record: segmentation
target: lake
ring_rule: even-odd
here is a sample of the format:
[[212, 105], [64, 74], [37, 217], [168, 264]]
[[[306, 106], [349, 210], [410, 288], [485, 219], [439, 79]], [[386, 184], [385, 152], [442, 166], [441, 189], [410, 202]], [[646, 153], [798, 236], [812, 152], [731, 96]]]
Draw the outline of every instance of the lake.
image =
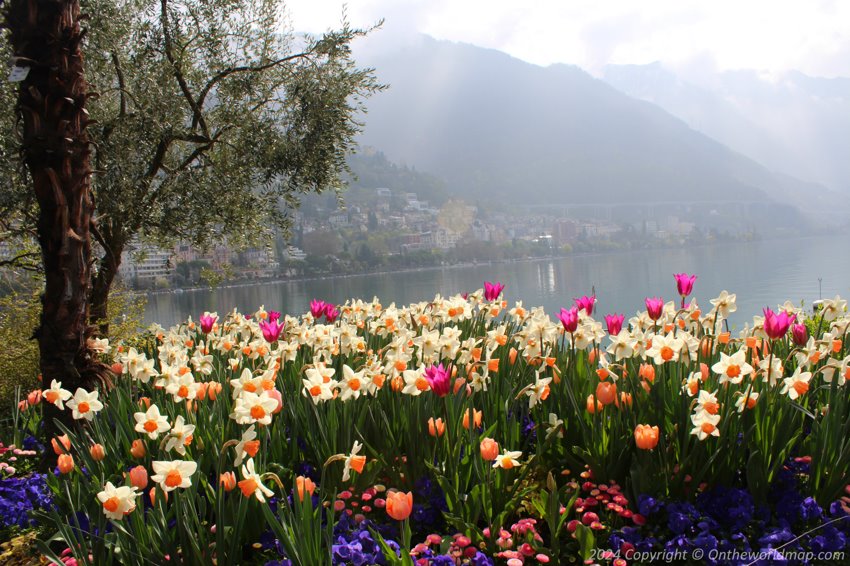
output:
[[673, 272], [685, 272], [698, 275], [693, 293], [703, 308], [724, 289], [737, 294], [738, 310], [731, 321], [740, 326], [765, 306], [775, 307], [788, 299], [797, 303], [803, 299], [807, 305], [820, 297], [850, 296], [850, 234], [835, 236], [723, 244], [689, 248], [591, 254], [561, 258], [460, 266], [391, 273], [379, 273], [306, 280], [271, 282], [186, 291], [150, 294], [146, 306], [146, 323], [158, 322], [166, 327], [207, 310], [223, 314], [235, 307], [244, 312], [253, 312], [262, 304], [267, 309], [296, 315], [306, 312], [313, 297], [340, 304], [352, 296], [367, 300], [377, 295], [385, 306], [393, 302], [404, 304], [433, 298], [436, 293], [447, 295], [482, 288], [484, 280], [506, 283], [505, 296], [510, 303], [521, 299], [526, 307], [541, 305], [554, 316], [562, 306], [572, 306], [572, 298], [587, 294], [595, 287], [599, 317], [612, 312], [626, 313], [627, 318], [643, 307], [645, 296], [661, 296], [666, 300], [677, 299]]

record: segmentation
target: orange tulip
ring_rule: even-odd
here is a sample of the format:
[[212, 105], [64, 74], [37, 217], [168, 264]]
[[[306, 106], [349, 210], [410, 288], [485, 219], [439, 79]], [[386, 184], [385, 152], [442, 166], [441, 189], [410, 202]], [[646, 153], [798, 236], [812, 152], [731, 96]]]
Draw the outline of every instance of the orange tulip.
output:
[[591, 364], [595, 364], [598, 357], [598, 353], [595, 347], [589, 352], [588, 357], [588, 362]]
[[442, 436], [445, 432], [445, 424], [441, 418], [436, 419], [436, 421], [433, 417], [428, 420], [429, 434], [433, 437]]
[[598, 384], [596, 390], [596, 398], [604, 405], [608, 405], [614, 403], [617, 399], [617, 388], [615, 383], [604, 381]]
[[516, 349], [512, 347], [509, 352], [509, 360], [511, 365], [514, 365], [516, 361], [518, 353]]
[[404, 379], [399, 375], [395, 375], [391, 380], [391, 387], [393, 392], [398, 392], [402, 390], [404, 386]]
[[148, 484], [148, 472], [144, 466], [139, 465], [130, 470], [129, 474], [131, 485], [140, 490], [144, 490]]
[[74, 462], [73, 457], [69, 454], [61, 454], [58, 458], [57, 464], [59, 471], [63, 474], [67, 474], [71, 472], [74, 468]]
[[144, 407], [145, 409], [149, 409], [151, 404], [151, 399], [147, 397], [141, 397], [139, 400], [139, 405]]
[[105, 454], [104, 447], [100, 444], [95, 444], [90, 447], [90, 454], [92, 458], [96, 461], [101, 461], [105, 458]]
[[631, 407], [633, 402], [633, 398], [631, 393], [621, 392], [620, 397], [621, 404], [625, 407]]
[[111, 371], [117, 376], [121, 376], [123, 373], [123, 364], [119, 363], [120, 362], [116, 362], [111, 365]]
[[634, 434], [637, 447], [644, 450], [652, 450], [657, 446], [659, 439], [659, 430], [657, 426], [653, 426], [638, 424], [635, 429]]
[[596, 412], [600, 411], [604, 408], [602, 404], [597, 398], [594, 404], [594, 395], [590, 394], [587, 398], [586, 404], [586, 408], [587, 412], [591, 414], [595, 414]]
[[494, 461], [498, 457], [499, 451], [499, 445], [493, 438], [486, 437], [480, 441], [480, 451], [482, 458], [486, 461]]
[[470, 426], [470, 413], [472, 413], [473, 417], [472, 419], [473, 423], [476, 428], [480, 427], [482, 423], [482, 411], [478, 411], [470, 407], [464, 414], [462, 424], [464, 429], [468, 430]]
[[656, 371], [654, 366], [650, 364], [642, 363], [639, 369], [639, 376], [653, 384], [656, 377]]
[[42, 389], [35, 389], [28, 394], [27, 398], [27, 402], [29, 406], [33, 406], [38, 404], [41, 400], [42, 396]]
[[235, 488], [237, 483], [236, 476], [234, 472], [230, 471], [231, 472], [226, 472], [220, 475], [219, 482], [222, 487], [226, 492], [230, 492]]
[[389, 493], [386, 499], [386, 510], [388, 515], [395, 520], [402, 521], [408, 518], [412, 511], [413, 501], [412, 492], [405, 493], [394, 491]]
[[141, 459], [145, 457], [146, 453], [146, 448], [144, 443], [139, 439], [135, 439], [132, 443], [130, 451], [131, 455], [135, 458]]
[[728, 344], [730, 341], [731, 337], [731, 333], [729, 332], [723, 332], [718, 335], [718, 341], [722, 344]]
[[217, 382], [209, 382], [207, 388], [207, 396], [210, 401], [215, 401], [217, 396], [221, 392], [222, 388], [221, 383]]
[[51, 440], [51, 444], [55, 453], [58, 455], [61, 455], [70, 451], [71, 447], [70, 438], [66, 435], [62, 435]]
[[299, 500], [303, 501], [306, 493], [307, 497], [311, 497], [315, 490], [316, 486], [314, 482], [309, 478], [302, 476], [297, 476], [296, 479], [296, 490], [299, 496]]

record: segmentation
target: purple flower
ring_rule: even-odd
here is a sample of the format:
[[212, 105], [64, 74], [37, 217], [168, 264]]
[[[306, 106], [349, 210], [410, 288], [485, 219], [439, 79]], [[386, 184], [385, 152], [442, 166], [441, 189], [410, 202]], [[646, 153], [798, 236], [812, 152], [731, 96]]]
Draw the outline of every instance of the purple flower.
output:
[[451, 372], [449, 367], [445, 367], [441, 364], [428, 366], [424, 371], [424, 376], [433, 392], [440, 397], [444, 397], [450, 392], [450, 384]]
[[558, 316], [566, 332], [573, 333], [577, 328], [579, 319], [578, 308], [573, 307], [568, 310], [563, 307]]
[[764, 318], [764, 330], [770, 339], [778, 339], [784, 337], [788, 331], [789, 327], [796, 321], [796, 315], [789, 315], [784, 309], [778, 313], [774, 313], [770, 308], [763, 308]]
[[327, 303], [324, 309], [324, 315], [326, 318], [327, 322], [332, 323], [336, 320], [339, 315], [339, 311], [333, 304]]
[[673, 274], [676, 281], [678, 293], [683, 299], [691, 294], [693, 289], [693, 286], [697, 277], [696, 275], [688, 275], [684, 273]]
[[490, 301], [495, 301], [503, 291], [505, 287], [505, 285], [499, 282], [493, 282], [493, 283], [485, 281], [484, 286], [484, 296], [485, 300]]
[[624, 321], [624, 314], [611, 314], [604, 317], [609, 335], [615, 336], [621, 332]]
[[578, 310], [585, 310], [587, 316], [592, 316], [593, 311], [596, 300], [595, 294], [590, 296], [584, 296], [580, 298], [574, 298], [575, 304]]
[[209, 313], [205, 313], [199, 317], [200, 326], [203, 333], [208, 334], [212, 329], [218, 317], [213, 315]]
[[310, 312], [314, 318], [318, 318], [322, 316], [325, 312], [327, 304], [323, 301], [313, 299], [310, 304]]
[[645, 300], [645, 303], [649, 317], [654, 321], [656, 321], [660, 318], [663, 311], [664, 303], [663, 299], [659, 297], [654, 297], [650, 298], [648, 296]]
[[272, 343], [278, 340], [281, 333], [285, 325], [278, 320], [272, 321], [262, 321], [258, 324], [261, 330], [264, 338], [267, 342]]

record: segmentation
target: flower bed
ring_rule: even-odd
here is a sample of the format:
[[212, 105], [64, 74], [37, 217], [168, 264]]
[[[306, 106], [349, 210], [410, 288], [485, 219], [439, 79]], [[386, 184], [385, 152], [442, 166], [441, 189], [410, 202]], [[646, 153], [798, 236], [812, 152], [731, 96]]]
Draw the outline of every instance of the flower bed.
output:
[[[670, 550], [672, 561], [723, 564], [767, 563], [784, 553], [799, 563], [818, 563], [817, 552], [844, 553], [850, 524], [842, 499], [850, 476], [850, 408], [846, 302], [837, 297], [808, 314], [790, 304], [765, 312], [734, 337], [723, 322], [735, 308], [735, 296], [724, 292], [704, 311], [689, 296], [694, 279], [678, 275], [679, 305], [653, 298], [628, 322], [621, 314], [594, 320], [595, 297], [583, 297], [553, 319], [540, 309], [505, 302], [502, 285], [487, 283], [482, 291], [400, 307], [353, 300], [339, 306], [313, 301], [310, 312], [295, 317], [261, 309], [251, 315], [209, 313], [168, 330], [157, 327], [128, 344], [93, 343], [118, 376], [110, 391], [68, 391], [57, 381], [30, 395], [23, 412], [34, 428], [43, 402], [71, 411], [78, 426], [52, 441], [57, 470], [44, 476], [56, 505], [35, 515], [53, 537], [40, 548], [54, 562], [149, 564], [393, 564], [479, 564], [650, 563], [664, 558], [651, 554]], [[788, 554], [811, 550], [812, 557]]]

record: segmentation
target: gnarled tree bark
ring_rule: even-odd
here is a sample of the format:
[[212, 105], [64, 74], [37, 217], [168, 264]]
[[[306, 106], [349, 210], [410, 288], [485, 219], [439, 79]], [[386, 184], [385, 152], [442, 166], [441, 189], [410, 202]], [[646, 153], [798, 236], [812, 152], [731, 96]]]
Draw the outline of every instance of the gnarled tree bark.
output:
[[[81, 16], [78, 0], [10, 0], [5, 5], [5, 26], [9, 31], [9, 40], [19, 65], [30, 67], [28, 75], [20, 84], [17, 107], [20, 120], [21, 156], [30, 177], [39, 206], [37, 232], [42, 254], [45, 282], [40, 323], [34, 334], [39, 343], [42, 380], [47, 387], [54, 379], [73, 392], [78, 386], [90, 390], [109, 376], [107, 368], [95, 359], [86, 344], [92, 329], [88, 325], [88, 297], [91, 274], [91, 250], [90, 231], [94, 206], [91, 189], [90, 144], [86, 129], [89, 121], [85, 106], [88, 97], [81, 45], [85, 33], [80, 24]], [[47, 404], [44, 412], [47, 434], [54, 432], [53, 418], [70, 424], [70, 414]]]

